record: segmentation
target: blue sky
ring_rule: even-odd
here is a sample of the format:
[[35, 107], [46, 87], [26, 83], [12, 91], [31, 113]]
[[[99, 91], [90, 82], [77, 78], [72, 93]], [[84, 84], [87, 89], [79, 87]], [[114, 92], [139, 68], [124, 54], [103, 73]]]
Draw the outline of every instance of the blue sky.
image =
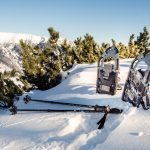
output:
[[144, 26], [147, 26], [150, 31], [150, 0], [0, 0], [0, 32], [5, 32], [26, 33], [44, 36], [48, 36], [47, 28], [52, 26], [61, 33], [61, 37], [66, 38], [69, 40], [73, 40], [80, 36], [84, 36], [86, 33], [90, 33], [95, 39], [98, 43], [105, 42], [109, 42], [113, 37], [118, 43], [119, 41], [127, 43], [129, 37], [133, 32], [136, 36], [142, 31]]

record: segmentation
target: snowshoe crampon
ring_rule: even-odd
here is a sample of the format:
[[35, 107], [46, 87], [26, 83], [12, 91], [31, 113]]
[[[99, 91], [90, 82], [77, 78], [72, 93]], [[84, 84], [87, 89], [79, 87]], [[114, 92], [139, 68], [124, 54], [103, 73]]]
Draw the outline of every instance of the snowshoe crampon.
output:
[[133, 104], [133, 106], [139, 107], [140, 103], [142, 106], [144, 110], [145, 108], [145, 110], [150, 108], [149, 97], [148, 93], [149, 89], [150, 73], [150, 52], [148, 52], [146, 53], [141, 55], [133, 60], [131, 64], [129, 72], [124, 88], [122, 95], [122, 100], [125, 101], [129, 102]]
[[[114, 95], [116, 94], [118, 78], [119, 66], [119, 50], [115, 47], [111, 47], [107, 49], [106, 50], [103, 54], [102, 57], [102, 59], [98, 61], [97, 79], [96, 89], [96, 93], [105, 94]], [[110, 59], [108, 58], [114, 59], [115, 63], [116, 64], [104, 63], [106, 59]]]

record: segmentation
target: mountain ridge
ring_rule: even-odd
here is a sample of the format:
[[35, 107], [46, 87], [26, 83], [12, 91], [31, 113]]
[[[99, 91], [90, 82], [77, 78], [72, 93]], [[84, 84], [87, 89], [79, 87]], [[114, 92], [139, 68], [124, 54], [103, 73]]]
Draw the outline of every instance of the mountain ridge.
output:
[[30, 34], [11, 33], [7, 32], [0, 32], [0, 72], [9, 71], [13, 69], [17, 69], [15, 70], [20, 71], [22, 70], [22, 63], [21, 52], [20, 43], [19, 45], [20, 40], [26, 41], [27, 43], [36, 44], [42, 43], [46, 43], [48, 39], [47, 37], [38, 36]]

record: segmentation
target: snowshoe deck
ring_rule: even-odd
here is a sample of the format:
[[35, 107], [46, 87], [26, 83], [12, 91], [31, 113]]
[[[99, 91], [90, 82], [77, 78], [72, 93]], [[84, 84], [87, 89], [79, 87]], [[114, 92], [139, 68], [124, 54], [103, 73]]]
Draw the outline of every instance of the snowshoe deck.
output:
[[[114, 95], [116, 94], [118, 78], [119, 64], [119, 50], [115, 47], [111, 47], [107, 49], [106, 50], [103, 54], [102, 57], [102, 59], [98, 61], [97, 77], [96, 92], [96, 93], [105, 94]], [[104, 64], [104, 61], [109, 58], [113, 58], [115, 61], [115, 65], [108, 63], [110, 64]]]

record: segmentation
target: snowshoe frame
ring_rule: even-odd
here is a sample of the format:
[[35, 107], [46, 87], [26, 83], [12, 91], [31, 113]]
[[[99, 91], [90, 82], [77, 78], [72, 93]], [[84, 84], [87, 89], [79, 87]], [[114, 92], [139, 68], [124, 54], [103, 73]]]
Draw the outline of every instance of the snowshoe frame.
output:
[[[112, 46], [114, 47], [110, 47], [102, 54], [102, 58], [98, 61], [97, 74], [96, 92], [97, 93], [104, 94], [115, 95], [116, 93], [117, 87], [117, 83], [119, 68], [119, 51], [116, 47]], [[115, 62], [114, 66], [113, 64], [104, 64], [105, 60], [109, 58], [113, 58]]]
[[[150, 73], [150, 51], [146, 52], [146, 53], [139, 56], [132, 61], [128, 75], [127, 79], [125, 83], [124, 89], [122, 95], [122, 100], [125, 101], [132, 103], [133, 106], [139, 107], [140, 103], [142, 105], [143, 109], [145, 109], [146, 110], [150, 108], [149, 96], [148, 93], [149, 89]], [[138, 66], [140, 62], [145, 62], [145, 63], [147, 66], [146, 70], [142, 71], [143, 67], [139, 68]]]

